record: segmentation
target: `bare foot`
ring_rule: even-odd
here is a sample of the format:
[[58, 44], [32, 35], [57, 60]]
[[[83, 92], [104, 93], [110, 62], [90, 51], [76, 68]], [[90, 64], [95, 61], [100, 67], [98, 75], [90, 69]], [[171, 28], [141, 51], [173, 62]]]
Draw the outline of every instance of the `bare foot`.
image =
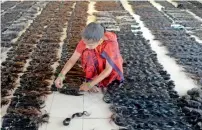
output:
[[88, 91], [91, 92], [95, 93], [99, 92], [99, 88], [98, 88], [95, 86]]

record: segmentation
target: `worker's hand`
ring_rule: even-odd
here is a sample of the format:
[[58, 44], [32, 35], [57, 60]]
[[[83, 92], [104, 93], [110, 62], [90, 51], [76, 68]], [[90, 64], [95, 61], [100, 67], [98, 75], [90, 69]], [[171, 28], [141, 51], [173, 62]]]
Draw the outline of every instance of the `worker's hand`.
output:
[[96, 86], [90, 87], [89, 88], [89, 83], [85, 83], [87, 82], [84, 83], [81, 85], [79, 90], [82, 91], [96, 92], [99, 92], [99, 90]]
[[78, 90], [82, 91], [86, 91], [90, 90], [89, 83], [85, 82], [80, 86], [80, 89]]
[[58, 88], [62, 88], [63, 84], [63, 79], [61, 77], [57, 77], [57, 79], [55, 81], [55, 86]]

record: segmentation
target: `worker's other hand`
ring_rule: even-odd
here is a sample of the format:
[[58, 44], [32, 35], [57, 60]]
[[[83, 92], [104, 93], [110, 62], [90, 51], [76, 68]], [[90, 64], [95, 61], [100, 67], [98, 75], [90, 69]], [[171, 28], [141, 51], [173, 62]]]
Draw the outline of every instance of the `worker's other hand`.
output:
[[63, 79], [61, 77], [57, 77], [57, 79], [55, 81], [55, 86], [58, 88], [62, 88], [63, 84]]
[[86, 91], [90, 90], [89, 84], [85, 82], [80, 86], [80, 89], [78, 90], [82, 91]]

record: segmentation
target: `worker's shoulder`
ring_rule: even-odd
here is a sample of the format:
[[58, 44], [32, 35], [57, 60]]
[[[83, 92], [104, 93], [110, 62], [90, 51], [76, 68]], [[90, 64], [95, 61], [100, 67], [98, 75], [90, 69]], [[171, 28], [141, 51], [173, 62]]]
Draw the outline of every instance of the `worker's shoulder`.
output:
[[77, 48], [85, 48], [85, 44], [83, 40], [80, 40], [77, 45]]
[[104, 35], [109, 36], [115, 36], [117, 35], [113, 32], [111, 32], [108, 31], [104, 33], [106, 34]]
[[84, 41], [81, 39], [78, 43], [78, 45], [85, 45]]
[[117, 40], [117, 37], [115, 33], [111, 32], [105, 32], [105, 36], [110, 40], [114, 40], [112, 41]]

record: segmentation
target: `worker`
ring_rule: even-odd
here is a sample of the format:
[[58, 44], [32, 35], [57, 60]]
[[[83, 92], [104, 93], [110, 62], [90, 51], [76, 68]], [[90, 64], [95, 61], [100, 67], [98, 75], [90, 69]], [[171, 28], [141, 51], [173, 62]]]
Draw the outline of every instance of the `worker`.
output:
[[79, 58], [81, 59], [81, 65], [85, 74], [85, 78], [87, 82], [85, 82], [80, 86], [80, 90], [85, 91], [93, 92], [97, 92], [99, 91], [98, 87], [106, 87], [111, 83], [116, 80], [120, 82], [124, 81], [123, 72], [123, 66], [122, 68], [123, 60], [120, 53], [120, 52], [116, 34], [112, 32], [106, 32], [104, 27], [101, 25], [97, 23], [93, 22], [90, 22], [85, 28], [82, 33], [82, 38], [79, 42], [73, 54], [69, 60], [67, 61], [62, 70], [55, 81], [55, 84], [57, 88], [61, 88], [63, 84], [63, 81], [65, 78], [66, 73], [72, 68]]

